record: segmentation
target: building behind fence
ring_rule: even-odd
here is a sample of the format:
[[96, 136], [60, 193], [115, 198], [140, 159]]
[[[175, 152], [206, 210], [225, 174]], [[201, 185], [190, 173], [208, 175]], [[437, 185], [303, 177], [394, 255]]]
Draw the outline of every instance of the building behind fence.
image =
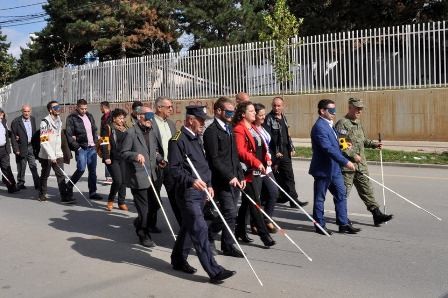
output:
[[241, 91], [245, 91], [252, 95], [289, 94], [365, 91], [386, 89], [447, 87], [447, 46], [448, 32], [445, 21], [425, 24], [408, 25], [293, 38], [288, 47], [288, 55], [292, 77], [282, 91], [273, 70], [275, 41], [259, 42], [176, 53], [163, 54], [117, 60], [64, 68], [40, 73], [21, 80], [0, 89], [0, 101], [6, 111], [17, 111], [23, 103], [30, 103], [34, 106], [41, 106], [50, 100], [57, 99], [64, 103], [73, 103], [80, 98], [84, 98], [91, 102], [99, 102], [105, 100], [112, 102], [121, 102], [137, 100], [152, 100], [158, 96], [168, 96], [174, 99], [216, 98], [222, 95], [232, 96]]

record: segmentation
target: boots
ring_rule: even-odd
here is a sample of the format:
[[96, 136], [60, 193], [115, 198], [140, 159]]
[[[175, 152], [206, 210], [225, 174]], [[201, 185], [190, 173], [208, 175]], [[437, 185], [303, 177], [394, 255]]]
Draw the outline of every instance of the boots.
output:
[[372, 216], [373, 214], [374, 225], [376, 226], [380, 226], [380, 224], [384, 223], [392, 219], [393, 217], [393, 215], [392, 214], [388, 215], [381, 212], [379, 208], [374, 208], [376, 209], [371, 210]]

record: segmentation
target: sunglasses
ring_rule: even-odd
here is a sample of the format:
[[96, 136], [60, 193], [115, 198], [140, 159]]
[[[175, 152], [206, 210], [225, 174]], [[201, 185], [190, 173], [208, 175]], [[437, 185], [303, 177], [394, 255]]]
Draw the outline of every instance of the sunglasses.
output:
[[154, 112], [147, 112], [144, 114], [145, 120], [151, 120], [151, 122], [154, 118]]
[[327, 111], [328, 109], [328, 111], [331, 115], [335, 115], [336, 113], [336, 108], [326, 108]]
[[231, 118], [235, 115], [235, 111], [231, 110], [224, 110], [225, 116], [227, 118]]
[[55, 111], [59, 111], [61, 108], [61, 106], [59, 105], [55, 105], [54, 107], [53, 105], [51, 109]]

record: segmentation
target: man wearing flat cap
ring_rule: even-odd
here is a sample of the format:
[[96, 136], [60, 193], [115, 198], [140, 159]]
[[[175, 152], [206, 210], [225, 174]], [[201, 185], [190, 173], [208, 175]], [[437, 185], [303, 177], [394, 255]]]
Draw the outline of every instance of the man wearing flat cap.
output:
[[360, 122], [360, 118], [363, 112], [364, 104], [362, 100], [357, 98], [350, 98], [348, 101], [349, 108], [348, 112], [344, 118], [339, 120], [335, 125], [335, 129], [340, 137], [346, 138], [351, 145], [343, 150], [344, 155], [351, 161], [355, 163], [359, 173], [345, 168], [343, 170], [344, 181], [346, 188], [346, 196], [349, 196], [353, 184], [357, 190], [360, 197], [363, 201], [369, 211], [372, 213], [375, 226], [377, 226], [392, 219], [392, 215], [383, 214], [380, 210], [378, 204], [375, 200], [372, 186], [370, 181], [365, 175], [369, 175], [364, 148], [382, 148], [382, 144], [368, 139]]
[[[169, 173], [175, 183], [176, 199], [182, 214], [182, 219], [180, 231], [174, 246], [171, 256], [171, 263], [174, 269], [185, 273], [194, 274], [197, 270], [186, 262], [192, 243], [194, 247], [201, 264], [209, 276], [212, 283], [219, 283], [235, 274], [234, 271], [227, 270], [218, 265], [212, 253], [208, 237], [208, 229], [203, 212], [204, 204], [208, 197], [205, 192], [206, 188], [213, 198], [214, 193], [211, 184], [211, 172], [202, 145], [201, 137], [204, 127], [205, 120], [210, 118], [206, 113], [206, 106], [187, 106], [185, 124], [169, 142], [168, 155]], [[197, 177], [187, 161], [186, 155], [191, 161], [201, 178]]]

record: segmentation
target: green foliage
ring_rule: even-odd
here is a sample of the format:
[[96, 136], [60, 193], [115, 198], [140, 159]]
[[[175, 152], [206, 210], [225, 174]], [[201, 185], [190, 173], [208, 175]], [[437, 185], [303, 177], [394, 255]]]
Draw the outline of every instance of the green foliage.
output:
[[239, 1], [229, 0], [212, 0], [206, 1], [193, 0], [189, 1], [179, 1], [181, 4], [177, 16], [183, 30], [187, 33], [192, 35], [193, 43], [189, 49], [197, 49], [236, 44], [255, 41], [258, 41], [258, 31], [262, 24], [262, 14], [265, 8], [265, 1], [257, 0], [248, 1], [248, 0]]
[[[448, 152], [438, 153], [414, 152], [409, 152], [393, 150], [383, 149], [382, 151], [383, 158], [383, 162], [396, 162], [405, 163], [428, 164], [441, 164], [445, 165], [448, 164]], [[312, 158], [312, 149], [308, 147], [296, 147], [295, 157], [308, 158]], [[367, 161], [373, 161], [380, 162], [379, 150], [371, 149], [365, 149], [365, 153]]]
[[10, 83], [14, 76], [15, 70], [15, 60], [13, 56], [7, 53], [10, 47], [10, 43], [6, 43], [7, 36], [2, 34], [1, 29], [0, 31], [0, 87], [2, 87]]
[[277, 79], [281, 84], [284, 89], [286, 83], [291, 79], [290, 64], [290, 60], [288, 56], [288, 48], [291, 38], [298, 34], [299, 28], [303, 20], [301, 19], [297, 20], [295, 16], [290, 12], [286, 4], [286, 0], [277, 0], [272, 13], [270, 14], [265, 14], [264, 20], [267, 30], [260, 33], [260, 40], [275, 40], [275, 59], [273, 62]]

